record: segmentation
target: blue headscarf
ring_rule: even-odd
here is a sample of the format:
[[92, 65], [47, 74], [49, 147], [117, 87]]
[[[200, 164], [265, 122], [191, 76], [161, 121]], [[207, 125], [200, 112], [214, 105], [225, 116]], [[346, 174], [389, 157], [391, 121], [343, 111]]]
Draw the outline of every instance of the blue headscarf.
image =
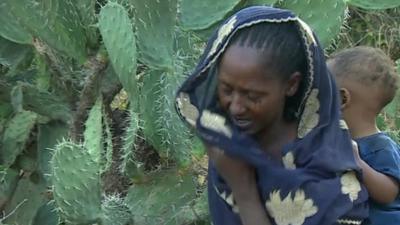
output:
[[[267, 212], [274, 224], [281, 225], [321, 225], [344, 224], [360, 224], [367, 215], [368, 211], [366, 202], [368, 197], [365, 187], [360, 183], [360, 171], [355, 162], [350, 139], [346, 124], [340, 118], [339, 100], [335, 83], [327, 69], [323, 52], [317, 39], [310, 27], [290, 11], [262, 6], [254, 6], [239, 11], [224, 22], [209, 40], [202, 57], [195, 70], [178, 91], [176, 106], [178, 113], [184, 121], [195, 128], [199, 136], [204, 142], [222, 149], [225, 154], [238, 158], [255, 167], [259, 191]], [[245, 27], [260, 23], [284, 23], [291, 22], [296, 24], [304, 44], [308, 67], [308, 71], [304, 78], [306, 83], [305, 91], [302, 97], [298, 111], [299, 118], [298, 137], [282, 149], [282, 164], [272, 161], [253, 138], [244, 134], [230, 122], [218, 108], [218, 101], [216, 93], [217, 62], [224, 52], [235, 32]], [[208, 186], [210, 211], [214, 225], [241, 225], [237, 207], [230, 189], [216, 171], [211, 161], [209, 167]]]

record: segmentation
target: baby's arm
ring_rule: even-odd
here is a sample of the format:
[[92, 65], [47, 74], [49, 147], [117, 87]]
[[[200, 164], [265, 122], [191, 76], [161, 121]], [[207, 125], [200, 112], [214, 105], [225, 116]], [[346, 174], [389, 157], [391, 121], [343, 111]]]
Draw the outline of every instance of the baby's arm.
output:
[[355, 157], [358, 164], [361, 168], [363, 173], [363, 180], [366, 187], [371, 198], [375, 201], [381, 204], [388, 204], [394, 201], [398, 194], [399, 190], [399, 185], [397, 181], [391, 177], [379, 172], [375, 170], [371, 167], [364, 161], [363, 161], [359, 155], [357, 143], [356, 145], [353, 141], [353, 149], [355, 153]]
[[208, 155], [215, 164], [217, 170], [227, 183], [232, 190], [233, 195], [238, 206], [241, 220], [244, 225], [269, 225], [271, 224], [269, 220], [265, 209], [262, 204], [256, 183], [255, 173], [254, 169], [249, 166], [245, 163], [241, 161], [225, 155], [222, 150], [220, 150], [214, 147], [207, 146]]

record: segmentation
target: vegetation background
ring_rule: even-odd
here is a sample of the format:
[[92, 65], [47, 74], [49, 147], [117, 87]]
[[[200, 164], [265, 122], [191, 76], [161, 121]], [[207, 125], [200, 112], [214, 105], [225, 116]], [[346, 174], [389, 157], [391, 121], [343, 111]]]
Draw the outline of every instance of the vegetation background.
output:
[[[0, 225], [47, 225], [70, 224], [128, 225], [132, 224], [147, 225], [163, 224], [172, 225], [209, 224], [206, 194], [207, 159], [201, 144], [192, 131], [181, 122], [174, 110], [174, 91], [194, 67], [208, 36], [219, 26], [221, 21], [237, 10], [250, 5], [272, 5], [293, 10], [314, 29], [324, 46], [327, 56], [338, 50], [354, 46], [365, 45], [382, 48], [396, 63], [400, 73], [400, 2], [396, 0], [369, 1], [365, 0], [298, 0], [294, 1], [260, 0], [221, 0], [217, 1], [193, 0], [1, 0], [0, 5], [0, 210]], [[400, 142], [400, 94], [377, 119], [380, 127]]]

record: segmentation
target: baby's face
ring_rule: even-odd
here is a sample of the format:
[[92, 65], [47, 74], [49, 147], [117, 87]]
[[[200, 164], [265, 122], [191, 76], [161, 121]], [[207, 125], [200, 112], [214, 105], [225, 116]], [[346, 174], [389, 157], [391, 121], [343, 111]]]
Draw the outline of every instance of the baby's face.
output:
[[253, 135], [271, 129], [277, 121], [281, 121], [283, 114], [287, 87], [286, 83], [280, 79], [278, 75], [262, 66], [260, 58], [261, 54], [257, 49], [233, 45], [227, 49], [222, 58], [219, 69], [218, 84], [218, 96], [221, 107], [229, 116], [232, 123], [245, 132]]

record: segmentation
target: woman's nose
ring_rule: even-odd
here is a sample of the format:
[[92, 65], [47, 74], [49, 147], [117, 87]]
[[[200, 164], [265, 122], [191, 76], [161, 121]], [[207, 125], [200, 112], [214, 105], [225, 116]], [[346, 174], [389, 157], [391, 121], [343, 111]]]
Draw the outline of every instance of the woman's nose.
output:
[[237, 116], [243, 114], [245, 112], [245, 108], [243, 102], [243, 101], [239, 94], [234, 94], [232, 97], [231, 103], [229, 107], [229, 111], [232, 116]]

